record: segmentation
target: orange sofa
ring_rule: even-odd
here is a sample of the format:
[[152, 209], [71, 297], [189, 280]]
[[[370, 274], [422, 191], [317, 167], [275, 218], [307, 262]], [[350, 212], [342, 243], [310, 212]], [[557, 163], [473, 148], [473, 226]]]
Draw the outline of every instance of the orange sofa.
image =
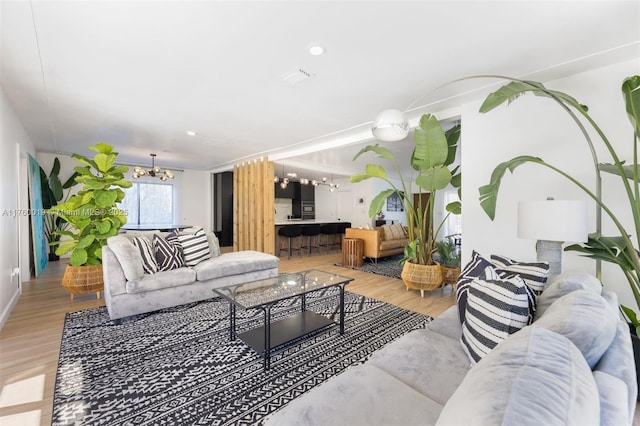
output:
[[364, 257], [372, 258], [376, 259], [402, 253], [404, 252], [404, 247], [410, 242], [406, 234], [406, 229], [400, 224], [393, 224], [391, 225], [385, 225], [372, 229], [347, 228], [345, 232], [345, 238], [358, 238], [364, 240], [363, 249], [363, 253]]

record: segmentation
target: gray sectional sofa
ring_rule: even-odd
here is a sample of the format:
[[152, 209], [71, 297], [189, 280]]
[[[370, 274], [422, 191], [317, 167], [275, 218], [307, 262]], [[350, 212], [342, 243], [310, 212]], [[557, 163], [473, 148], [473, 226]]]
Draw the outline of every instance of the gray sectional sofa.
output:
[[[144, 273], [141, 254], [131, 242], [132, 237], [142, 235], [138, 233], [123, 234], [109, 238], [102, 252], [105, 302], [111, 319], [116, 320], [138, 314], [150, 312], [187, 303], [209, 299], [215, 297], [214, 288], [278, 276], [279, 257], [255, 251], [243, 251], [220, 254], [213, 248], [217, 246], [215, 235], [209, 232], [207, 238], [211, 244], [211, 258], [190, 267], [185, 266], [175, 269], [150, 274]], [[149, 231], [142, 234], [153, 235], [154, 231]], [[156, 232], [161, 235], [167, 234]]]
[[412, 331], [373, 354], [366, 363], [352, 367], [289, 403], [266, 420], [266, 425], [408, 425], [415, 424], [468, 425], [472, 424], [501, 425], [630, 425], [633, 421], [637, 392], [634, 357], [627, 324], [620, 320], [617, 309], [617, 295], [603, 290], [598, 280], [587, 274], [561, 275], [548, 285], [538, 298], [538, 307], [532, 324], [510, 335], [476, 364], [472, 366], [460, 342], [462, 330], [456, 305], [449, 309], [423, 329]]

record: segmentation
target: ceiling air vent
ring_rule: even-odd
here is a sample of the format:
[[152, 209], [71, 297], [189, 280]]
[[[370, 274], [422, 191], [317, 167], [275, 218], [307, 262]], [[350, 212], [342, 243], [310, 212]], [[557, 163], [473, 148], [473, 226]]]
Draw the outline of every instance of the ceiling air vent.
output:
[[283, 75], [284, 82], [285, 81], [291, 85], [294, 85], [314, 77], [315, 75], [299, 67], [297, 67]]

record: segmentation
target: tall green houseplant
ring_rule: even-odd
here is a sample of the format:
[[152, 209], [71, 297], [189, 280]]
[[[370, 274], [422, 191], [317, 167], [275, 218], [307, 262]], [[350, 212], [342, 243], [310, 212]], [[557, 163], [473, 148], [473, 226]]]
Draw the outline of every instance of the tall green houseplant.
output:
[[88, 148], [98, 153], [92, 159], [76, 154], [71, 155], [83, 165], [74, 168], [77, 173], [76, 182], [83, 185], [82, 189], [67, 201], [51, 208], [50, 212], [60, 217], [69, 223], [72, 229], [56, 231], [58, 235], [69, 237], [60, 241], [55, 254], [63, 255], [71, 252], [70, 261], [71, 266], [94, 265], [101, 265], [102, 246], [106, 244], [107, 238], [117, 235], [119, 230], [126, 222], [126, 213], [117, 208], [117, 204], [123, 200], [125, 194], [121, 188], [128, 188], [133, 185], [126, 180], [124, 174], [128, 171], [128, 167], [115, 165], [118, 153], [113, 151], [113, 147], [101, 142]]
[[[70, 190], [76, 183], [75, 178], [79, 175], [75, 171], [63, 184], [59, 178], [60, 168], [60, 161], [56, 156], [51, 170], [48, 176], [42, 167], [40, 167], [40, 176], [43, 205], [43, 209], [49, 209], [69, 197], [70, 191], [68, 191], [65, 198], [64, 189]], [[49, 260], [58, 260], [58, 256], [53, 251], [61, 237], [57, 231], [67, 230], [69, 223], [61, 217], [48, 212], [44, 218], [45, 232], [45, 236], [51, 248], [49, 255]]]
[[[623, 81], [621, 88], [626, 107], [626, 111], [633, 128], [632, 143], [633, 158], [628, 162], [621, 159], [606, 135], [588, 113], [588, 109], [572, 97], [562, 92], [547, 89], [539, 82], [507, 78], [512, 81], [488, 96], [480, 108], [480, 112], [485, 113], [504, 103], [509, 102], [527, 93], [548, 98], [556, 102], [568, 113], [584, 135], [591, 151], [595, 152], [593, 143], [581, 118], [594, 130], [609, 154], [611, 163], [597, 163], [598, 171], [617, 175], [622, 189], [627, 196], [635, 233], [635, 238], [599, 195], [570, 175], [559, 168], [548, 163], [539, 158], [530, 156], [519, 156], [498, 165], [493, 171], [489, 184], [480, 188], [480, 204], [490, 219], [494, 219], [498, 193], [501, 181], [507, 170], [512, 172], [519, 166], [526, 163], [534, 163], [550, 169], [566, 178], [586, 193], [610, 219], [618, 230], [619, 235], [607, 236], [596, 233], [590, 235], [587, 243], [569, 246], [565, 250], [577, 251], [588, 257], [618, 265], [624, 274], [632, 290], [638, 309], [640, 309], [640, 254], [637, 249], [640, 245], [640, 199], [638, 151], [638, 139], [640, 135], [640, 76], [632, 76]], [[640, 326], [633, 311], [628, 308], [623, 308], [636, 327]]]
[[446, 206], [448, 213], [440, 224], [434, 225], [434, 203], [437, 191], [445, 188], [451, 184], [460, 191], [461, 177], [459, 166], [450, 169], [455, 160], [460, 131], [460, 124], [455, 126], [445, 132], [436, 117], [430, 114], [425, 114], [420, 119], [419, 126], [414, 132], [415, 145], [411, 158], [412, 173], [408, 181], [409, 184], [413, 183], [422, 190], [431, 194], [426, 205], [413, 205], [411, 194], [411, 187], [404, 178], [393, 153], [389, 150], [376, 144], [367, 146], [355, 155], [353, 160], [368, 152], [372, 152], [383, 158], [391, 161], [400, 179], [401, 188], [396, 187], [389, 178], [383, 166], [376, 164], [367, 164], [364, 173], [352, 176], [349, 181], [356, 183], [371, 178], [377, 178], [386, 182], [390, 188], [382, 191], [372, 201], [369, 208], [369, 216], [373, 219], [382, 208], [386, 200], [391, 194], [396, 193], [402, 202], [405, 213], [409, 243], [405, 249], [405, 260], [421, 265], [434, 265], [433, 255], [436, 250], [435, 243], [439, 231], [449, 214], [461, 214], [461, 201], [452, 202]]

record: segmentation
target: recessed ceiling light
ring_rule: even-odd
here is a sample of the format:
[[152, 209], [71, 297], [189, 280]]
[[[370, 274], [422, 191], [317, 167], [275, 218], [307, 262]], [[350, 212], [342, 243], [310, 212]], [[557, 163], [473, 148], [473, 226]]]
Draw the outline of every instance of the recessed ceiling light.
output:
[[317, 45], [312, 45], [309, 49], [309, 53], [314, 56], [319, 56], [325, 53], [325, 49], [323, 46]]
[[194, 131], [190, 130], [186, 131], [186, 134], [190, 136], [196, 136], [198, 133]]

